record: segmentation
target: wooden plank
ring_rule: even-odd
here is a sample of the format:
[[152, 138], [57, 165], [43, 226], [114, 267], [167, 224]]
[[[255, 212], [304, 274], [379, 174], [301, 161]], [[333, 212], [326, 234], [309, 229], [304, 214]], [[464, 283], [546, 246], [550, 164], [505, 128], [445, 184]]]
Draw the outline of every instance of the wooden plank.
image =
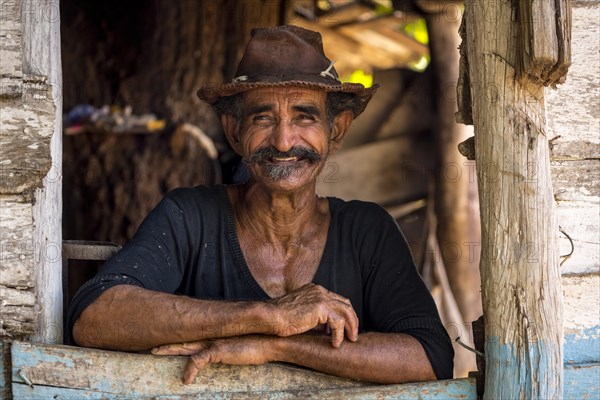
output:
[[432, 172], [430, 166], [418, 164], [417, 160], [428, 160], [426, 153], [428, 144], [404, 137], [397, 137], [357, 147], [335, 154], [329, 158], [317, 182], [317, 194], [324, 196], [333, 196], [348, 200], [354, 199], [376, 202], [383, 205], [391, 205], [410, 200], [408, 196], [423, 195], [427, 192], [427, 178]]
[[563, 325], [564, 333], [564, 364], [577, 364], [596, 363], [600, 362], [600, 323], [599, 319], [600, 311], [600, 274], [572, 276], [562, 276], [563, 285], [564, 309]]
[[34, 247], [31, 226], [33, 222], [32, 206], [26, 197], [18, 195], [1, 196], [0, 194], [0, 285], [16, 287], [22, 287], [33, 288], [33, 277], [32, 273], [34, 256]]
[[[581, 132], [579, 131], [562, 131], [561, 134], [555, 135], [555, 132], [551, 132], [553, 138], [551, 147], [552, 151], [551, 161], [553, 166], [558, 163], [566, 161], [595, 160], [600, 159], [600, 143], [597, 141], [590, 141], [588, 135], [593, 132], [594, 127], [586, 127], [587, 121], [583, 121], [583, 125], [577, 122], [576, 126], [582, 126], [582, 129], [592, 129], [592, 132], [588, 131]], [[590, 120], [592, 122], [599, 122], [598, 118]], [[556, 111], [561, 112], [560, 108]], [[595, 98], [600, 98], [600, 95]], [[550, 110], [548, 113], [554, 111]]]
[[[59, 0], [23, 0], [23, 70], [25, 74], [43, 77], [38, 84], [41, 94], [30, 98], [23, 96], [24, 108], [31, 107], [40, 120], [45, 120], [43, 132], [38, 131], [38, 135], [44, 135], [46, 147], [39, 146], [34, 158], [49, 163], [43, 174], [36, 182], [30, 181], [36, 189], [34, 194], [33, 221], [33, 243], [43, 244], [48, 251], [51, 247], [55, 252], [36, 258], [34, 268], [37, 293], [37, 302], [42, 306], [39, 311], [35, 333], [31, 339], [35, 341], [49, 343], [62, 343], [62, 262], [60, 248], [62, 240], [62, 178], [61, 174], [62, 154], [62, 81]], [[28, 147], [35, 147], [37, 143], [29, 143]], [[32, 129], [28, 120], [26, 129]]]
[[22, 339], [28, 337], [31, 333], [35, 331], [37, 315], [39, 312], [39, 307], [34, 306], [27, 306], [22, 304], [17, 306], [9, 305], [5, 305], [1, 307], [2, 315], [0, 319], [0, 337], [10, 339]]
[[17, 372], [21, 370], [34, 385], [65, 387], [124, 395], [134, 393], [141, 395], [193, 394], [200, 392], [232, 392], [284, 390], [290, 387], [324, 389], [330, 387], [350, 387], [360, 385], [359, 383], [281, 364], [270, 364], [254, 367], [250, 366], [232, 367], [221, 365], [213, 365], [203, 370], [193, 385], [181, 385], [183, 369], [187, 361], [187, 357], [163, 357], [144, 354], [123, 353], [65, 346], [36, 345], [27, 343], [14, 342], [12, 350], [13, 370], [12, 382], [24, 382]]
[[572, 29], [572, 62], [566, 82], [554, 90], [546, 88], [545, 93], [547, 126], [548, 138], [561, 137], [552, 141], [552, 157], [560, 159], [574, 159], [599, 158], [600, 138], [598, 134], [598, 128], [600, 124], [600, 114], [598, 110], [598, 100], [600, 96], [600, 83], [598, 77], [598, 65], [600, 65], [600, 43], [598, 39], [598, 19], [600, 15], [600, 4], [596, 2], [574, 1], [572, 9], [573, 24]]
[[576, 201], [558, 202], [556, 211], [558, 224], [563, 232], [558, 233], [560, 254], [565, 256], [570, 254], [569, 259], [561, 258], [561, 266], [560, 270], [562, 274], [572, 274], [595, 273], [600, 272], [600, 245], [598, 236], [599, 228], [598, 214], [600, 206], [597, 202]]
[[0, 41], [0, 97], [20, 97], [22, 92], [22, 54], [21, 31], [21, 13], [20, 2], [12, 0], [0, 0]]
[[[473, 400], [477, 399], [473, 379], [459, 379], [427, 383], [421, 383], [345, 389], [313, 389], [266, 391], [229, 392], [208, 392], [185, 395], [172, 394], [161, 396], [152, 396], [153, 399], [167, 399], [171, 400], [196, 399], [250, 400], [261, 399], [279, 400], [296, 399], [312, 399], [335, 400], [341, 399], [356, 400], [376, 400], [384, 398], [390, 400], [415, 400], [454, 399]], [[121, 399], [120, 395], [62, 388], [39, 386], [31, 388], [23, 384], [15, 384], [13, 388], [15, 394], [15, 398], [36, 400], [42, 398], [58, 398], [66, 400], [93, 399]], [[129, 393], [126, 398], [131, 399], [145, 398], [134, 393]]]
[[591, 203], [600, 204], [600, 159], [590, 159], [592, 160], [568, 161], [554, 161], [552, 167], [552, 181], [555, 186], [554, 191], [556, 201], [585, 201]]
[[559, 237], [560, 254], [565, 255], [572, 253], [564, 262], [561, 267], [561, 273], [566, 274], [600, 272], [600, 237], [598, 233], [600, 226], [598, 215], [600, 208], [600, 159], [592, 159], [588, 160], [568, 161], [555, 161], [551, 167], [554, 187], [554, 196], [557, 203], [557, 218], [561, 231]]
[[[483, 2], [471, 0], [465, 2], [469, 78], [471, 93], [482, 228], [481, 274], [482, 278], [482, 293], [486, 327], [486, 378], [484, 399], [512, 398], [559, 398], [562, 394], [562, 296], [556, 240], [557, 233], [550, 171], [548, 139], [545, 135], [543, 87], [539, 84], [517, 79], [516, 67], [522, 54], [518, 52], [521, 32], [515, 13], [515, 1]], [[530, 159], [536, 163], [536, 179], [531, 179]]]
[[25, 338], [32, 334], [35, 328], [34, 323], [36, 316], [33, 270], [34, 259], [39, 252], [33, 242], [32, 229], [33, 220], [32, 213], [32, 206], [26, 197], [18, 195], [0, 196], [0, 337], [17, 338]]
[[55, 109], [50, 98], [50, 104], [47, 100], [50, 93], [49, 89], [40, 82], [32, 83], [28, 81], [25, 85], [23, 97], [25, 101], [21, 99], [9, 99], [3, 98], [0, 104], [2, 117], [0, 124], [0, 142], [2, 149], [0, 156], [0, 194], [19, 194], [37, 187], [41, 186], [41, 180], [49, 171], [51, 164], [49, 149], [50, 140], [54, 127]]
[[600, 398], [600, 364], [590, 364], [592, 365], [570, 366], [565, 366], [564, 371], [564, 377], [565, 381], [564, 386], [564, 393], [563, 398], [567, 400], [596, 399]]
[[564, 349], [565, 365], [579, 365], [589, 363], [600, 363], [600, 325], [596, 325], [595, 327], [583, 329], [565, 336]]
[[516, 71], [520, 74], [526, 74], [527, 78], [546, 86], [564, 82], [565, 77], [571, 62], [570, 40], [571, 36], [571, 0], [550, 1], [524, 0], [519, 2], [519, 17], [521, 24], [520, 38], [521, 42], [521, 50], [518, 55], [523, 59], [518, 60], [521, 67]]
[[[561, 273], [574, 274], [588, 273], [600, 271], [600, 221], [598, 214], [600, 207], [599, 193], [600, 181], [600, 147], [598, 101], [600, 97], [600, 86], [597, 74], [597, 67], [600, 63], [600, 43], [597, 39], [598, 33], [598, 18], [600, 14], [600, 3], [575, 1], [572, 8], [572, 62], [566, 82], [555, 90], [545, 89], [547, 134], [551, 141], [551, 166], [557, 209], [558, 224], [572, 238], [574, 247], [572, 256], [561, 265]], [[560, 254], [568, 254], [571, 250], [571, 242], [562, 232], [559, 236]]]
[[[422, 57], [429, 55], [429, 47], [417, 41], [399, 30], [400, 25], [408, 23], [417, 17], [405, 15], [402, 18], [391, 16], [379, 18], [369, 21], [346, 25], [339, 28], [339, 31], [359, 42], [363, 42], [368, 43], [372, 46], [382, 48], [391, 54], [404, 58], [410, 58], [417, 61]], [[374, 32], [377, 36], [371, 36]], [[371, 37], [376, 40], [370, 40]]]
[[24, 288], [26, 290], [22, 290], [18, 288], [15, 288], [0, 286], [0, 295], [1, 303], [3, 307], [12, 306], [18, 306], [33, 307], [35, 304], [35, 293]]
[[407, 66], [411, 61], [415, 62], [420, 59], [420, 55], [405, 48], [401, 45], [372, 30], [362, 30], [358, 28], [351, 28], [344, 27], [344, 32], [340, 29], [333, 29], [299, 18], [294, 20], [294, 24], [304, 28], [320, 32], [323, 38], [323, 44], [329, 58], [336, 61], [335, 66], [336, 70], [340, 76], [346, 76], [359, 69], [371, 74], [376, 69], [389, 69]]
[[3, 22], [0, 25], [0, 32], [21, 32], [21, 6], [20, 1], [8, 0], [0, 0], [0, 20]]
[[111, 242], [93, 241], [65, 240], [62, 243], [63, 256], [68, 259], [89, 260], [106, 260], [114, 255], [121, 249], [120, 245]]
[[[268, 364], [257, 366], [237, 366], [213, 365], [206, 367], [192, 385], [181, 385], [182, 371], [187, 361], [187, 357], [163, 357], [144, 354], [123, 353], [63, 346], [39, 345], [18, 342], [14, 342], [12, 348], [12, 380], [16, 398], [51, 398], [55, 395], [61, 395], [65, 398], [118, 398], [125, 395], [129, 398], [165, 397], [172, 398], [298, 398], [341, 398], [372, 398], [378, 398], [383, 395], [387, 398], [430, 399], [436, 393], [448, 398], [475, 399], [474, 381], [469, 379], [415, 384], [377, 386], [335, 377], [284, 364]], [[23, 376], [33, 384], [33, 388], [26, 386]]]

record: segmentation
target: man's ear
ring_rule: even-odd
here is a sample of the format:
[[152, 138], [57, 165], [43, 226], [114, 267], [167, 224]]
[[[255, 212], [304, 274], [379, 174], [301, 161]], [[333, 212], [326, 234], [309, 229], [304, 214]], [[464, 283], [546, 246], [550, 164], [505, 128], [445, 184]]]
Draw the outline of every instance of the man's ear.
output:
[[227, 114], [222, 114], [220, 118], [224, 131], [226, 137], [228, 141], [232, 148], [237, 154], [242, 155], [241, 150], [239, 136], [238, 126], [238, 122], [234, 116]]
[[334, 153], [340, 148], [344, 138], [354, 117], [353, 112], [346, 110], [337, 115], [335, 118], [331, 135], [330, 154]]

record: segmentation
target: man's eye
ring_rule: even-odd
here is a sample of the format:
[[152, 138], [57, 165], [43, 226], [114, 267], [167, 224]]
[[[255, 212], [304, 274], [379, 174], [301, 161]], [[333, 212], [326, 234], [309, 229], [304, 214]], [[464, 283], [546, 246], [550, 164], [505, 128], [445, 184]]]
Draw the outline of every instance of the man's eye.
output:
[[310, 115], [303, 114], [301, 115], [300, 115], [296, 118], [299, 123], [307, 124], [315, 121], [315, 119], [314, 117]]
[[267, 126], [271, 124], [272, 123], [272, 119], [269, 117], [265, 115], [257, 115], [252, 118], [253, 123], [257, 124], [261, 126]]

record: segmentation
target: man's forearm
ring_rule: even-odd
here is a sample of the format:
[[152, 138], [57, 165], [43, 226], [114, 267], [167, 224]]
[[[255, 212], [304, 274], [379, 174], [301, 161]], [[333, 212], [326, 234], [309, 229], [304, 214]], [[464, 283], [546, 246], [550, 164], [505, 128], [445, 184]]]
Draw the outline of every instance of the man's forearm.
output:
[[76, 342], [82, 346], [131, 351], [146, 350], [161, 345], [182, 342], [192, 342], [206, 339], [223, 338], [253, 334], [270, 334], [284, 337], [304, 333], [319, 325], [327, 325], [331, 332], [330, 345], [337, 348], [342, 343], [345, 331], [349, 340], [355, 340], [358, 334], [358, 318], [348, 300], [317, 285], [307, 284], [279, 298], [263, 301], [243, 301], [203, 300], [153, 291], [130, 285], [118, 285], [107, 290], [83, 311], [73, 327], [73, 335]]
[[120, 285], [109, 289], [84, 310], [74, 325], [73, 334], [75, 341], [81, 346], [110, 349], [135, 351], [144, 350], [163, 344], [243, 335], [253, 333], [273, 333], [275, 321], [269, 321], [268, 303], [260, 302], [242, 302], [199, 300], [187, 297], [151, 291], [136, 286]]
[[435, 380], [436, 377], [425, 351], [419, 342], [411, 336], [403, 334], [377, 333], [365, 333], [360, 335], [357, 342], [345, 341], [339, 349], [331, 348], [327, 336], [307, 334], [293, 336], [286, 338], [275, 338], [275, 360], [292, 363], [333, 375], [364, 381], [376, 383], [396, 383]]

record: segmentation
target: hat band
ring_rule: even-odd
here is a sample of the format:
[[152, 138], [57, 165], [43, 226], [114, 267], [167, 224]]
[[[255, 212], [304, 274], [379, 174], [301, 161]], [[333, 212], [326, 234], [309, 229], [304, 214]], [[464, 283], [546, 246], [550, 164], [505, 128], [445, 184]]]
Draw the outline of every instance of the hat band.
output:
[[320, 76], [325, 77], [330, 77], [335, 80], [339, 82], [341, 82], [339, 79], [330, 72], [336, 60], [332, 60], [329, 65], [326, 69], [320, 72]]
[[293, 73], [281, 74], [259, 75], [249, 76], [251, 75], [240, 75], [234, 78], [231, 83], [239, 83], [244, 82], [244, 83], [267, 82], [276, 83], [288, 81], [305, 81], [330, 85], [332, 84], [331, 80], [335, 81], [336, 86], [342, 83], [335, 75], [330, 72], [333, 67], [333, 61], [329, 66], [329, 67], [318, 74], [306, 74]]

